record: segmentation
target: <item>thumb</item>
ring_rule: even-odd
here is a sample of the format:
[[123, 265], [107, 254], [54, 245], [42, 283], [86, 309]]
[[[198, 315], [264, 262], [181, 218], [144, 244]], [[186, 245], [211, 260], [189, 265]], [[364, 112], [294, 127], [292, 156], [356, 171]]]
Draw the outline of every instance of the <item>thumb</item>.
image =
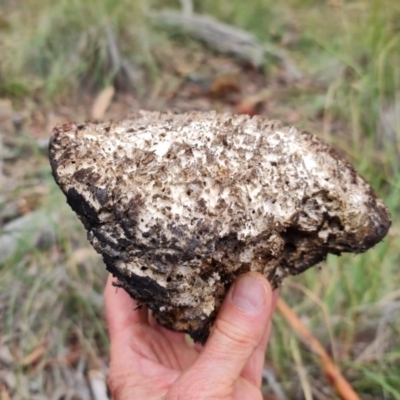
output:
[[224, 382], [231, 384], [237, 380], [246, 364], [263, 338], [265, 332], [272, 315], [272, 289], [265, 277], [258, 273], [250, 272], [240, 277], [231, 288], [228, 293], [216, 320], [211, 334], [201, 354], [193, 367], [201, 375], [208, 375], [203, 377], [206, 381], [219, 383]]

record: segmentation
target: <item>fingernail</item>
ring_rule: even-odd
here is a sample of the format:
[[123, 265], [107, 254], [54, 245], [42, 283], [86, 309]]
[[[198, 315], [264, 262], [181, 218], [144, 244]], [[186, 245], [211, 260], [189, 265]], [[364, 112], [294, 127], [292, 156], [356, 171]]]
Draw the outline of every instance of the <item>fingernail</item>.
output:
[[236, 307], [246, 312], [255, 313], [259, 311], [264, 307], [266, 299], [267, 291], [266, 287], [261, 280], [258, 279], [251, 276], [243, 276], [237, 280], [234, 284], [233, 289], [231, 293], [231, 300]]

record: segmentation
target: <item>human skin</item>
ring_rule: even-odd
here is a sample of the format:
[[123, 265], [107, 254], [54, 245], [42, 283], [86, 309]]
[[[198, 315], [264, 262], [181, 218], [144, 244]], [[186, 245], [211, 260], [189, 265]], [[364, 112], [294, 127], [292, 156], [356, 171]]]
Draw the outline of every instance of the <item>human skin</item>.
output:
[[201, 400], [206, 399], [225, 400], [229, 399], [252, 400], [263, 399], [260, 390], [265, 351], [271, 330], [271, 319], [276, 303], [278, 292], [273, 292], [269, 283], [262, 274], [251, 272], [238, 278], [229, 291], [220, 310], [209, 338], [204, 347], [188, 343], [184, 334], [170, 331], [158, 325], [145, 306], [141, 308], [126, 292], [111, 285], [115, 278], [109, 277], [105, 290], [105, 306], [110, 339], [110, 356], [109, 387], [114, 400], [142, 399], [153, 400], [177, 400], [182, 399]]

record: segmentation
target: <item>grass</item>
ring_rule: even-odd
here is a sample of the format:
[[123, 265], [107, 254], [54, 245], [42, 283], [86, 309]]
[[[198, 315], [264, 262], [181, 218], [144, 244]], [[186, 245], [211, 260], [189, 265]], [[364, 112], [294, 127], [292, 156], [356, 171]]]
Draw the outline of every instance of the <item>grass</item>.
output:
[[[52, 99], [69, 91], [77, 91], [83, 80], [89, 88], [97, 88], [111, 81], [115, 73], [109, 64], [106, 27], [112, 26], [123, 53], [125, 49], [124, 43], [130, 43], [127, 51], [135, 53], [135, 62], [139, 64], [146, 61], [147, 33], [148, 28], [142, 22], [143, 13], [141, 7], [146, 2], [117, 1], [104, 1], [98, 2], [89, 0], [84, 2], [63, 0], [56, 3], [44, 0], [38, 5], [34, 0], [28, 0], [23, 8], [13, 9], [13, 18], [8, 22], [7, 35], [3, 44], [5, 48], [14, 50], [12, 57], [3, 59], [3, 77], [3, 93], [17, 96], [20, 92], [31, 94], [39, 92], [47, 98]], [[128, 29], [132, 25], [136, 29]]]
[[[221, 1], [202, 0], [195, 2], [196, 10], [252, 32], [262, 42], [284, 48], [305, 75], [303, 81], [287, 86], [276, 83], [280, 71], [267, 60], [265, 68], [267, 85], [278, 99], [268, 109], [269, 116], [284, 119], [294, 111], [299, 114], [296, 124], [318, 134], [341, 149], [384, 199], [392, 214], [393, 226], [386, 240], [365, 254], [355, 256], [329, 257], [320, 270], [312, 269], [300, 276], [290, 279], [282, 289], [282, 294], [313, 332], [327, 347], [363, 399], [400, 399], [400, 360], [399, 253], [398, 246], [400, 190], [400, 119], [396, 114], [392, 122], [389, 110], [400, 109], [400, 4], [391, 0], [345, 1], [290, 0], [283, 2], [268, 0], [252, 0], [251, 5], [239, 0]], [[27, 0], [18, 8], [9, 0], [0, 12], [0, 88], [0, 95], [12, 99], [16, 108], [23, 110], [34, 103], [34, 112], [68, 104], [115, 81], [116, 72], [110, 60], [107, 27], [111, 27], [120, 52], [143, 77], [138, 96], [142, 102], [162, 79], [167, 63], [162, 57], [166, 52], [183, 47], [178, 39], [149, 24], [147, 18], [151, 10], [163, 7], [179, 7], [178, 2], [168, 1], [89, 0], [84, 2], [61, 0], [56, 2]], [[106, 273], [99, 260], [87, 247], [83, 230], [78, 224], [67, 225], [64, 221], [75, 220], [52, 182], [44, 155], [32, 149], [24, 160], [12, 160], [7, 174], [16, 181], [17, 188], [38, 184], [50, 189], [42, 208], [65, 214], [57, 228], [57, 243], [49, 249], [27, 250], [22, 242], [18, 254], [0, 266], [0, 295], [1, 299], [0, 348], [9, 347], [21, 360], [45, 340], [47, 352], [34, 369], [14, 365], [18, 379], [45, 396], [49, 388], [64, 387], [68, 372], [63, 364], [52, 362], [77, 348], [81, 351], [77, 363], [88, 363], [85, 368], [98, 363], [106, 370], [108, 341], [104, 325], [101, 295]], [[299, 343], [280, 316], [276, 315], [268, 358], [284, 391], [290, 399], [303, 399], [297, 364], [299, 355], [316, 399], [325, 389], [327, 398], [337, 398], [325, 385], [318, 362], [303, 344]], [[15, 385], [13, 398], [29, 398], [29, 394], [22, 393], [24, 385]], [[394, 125], [392, 130], [383, 129], [383, 123], [388, 120]], [[185, 38], [185, 46], [190, 49], [200, 49]], [[69, 378], [78, 385], [80, 377], [78, 373]], [[6, 192], [9, 199], [14, 200], [11, 189]]]

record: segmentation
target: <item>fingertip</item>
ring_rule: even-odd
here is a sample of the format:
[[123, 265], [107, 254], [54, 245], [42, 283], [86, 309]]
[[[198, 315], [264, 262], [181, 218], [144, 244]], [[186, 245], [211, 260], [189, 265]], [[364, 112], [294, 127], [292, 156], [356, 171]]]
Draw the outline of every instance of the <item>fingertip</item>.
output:
[[211, 369], [205, 367], [205, 363], [209, 364], [211, 359], [212, 364], [213, 376], [208, 376], [209, 379], [227, 379], [231, 381], [237, 379], [256, 348], [260, 345], [272, 313], [272, 289], [268, 281], [261, 274], [250, 272], [239, 277], [227, 294], [213, 327], [212, 331], [203, 351], [199, 357], [197, 365], [199, 369]]
[[249, 272], [239, 277], [235, 282], [229, 292], [227, 298], [224, 303], [230, 300], [231, 303], [237, 308], [247, 314], [256, 314], [268, 312], [272, 307], [273, 295], [271, 286], [265, 277], [259, 273], [253, 272]]
[[266, 308], [269, 316], [272, 317], [272, 315], [275, 311], [280, 292], [280, 288], [273, 289], [270, 282], [268, 280], [264, 275], [258, 272], [252, 271], [245, 274], [241, 276], [251, 276], [257, 279], [263, 283], [265, 285], [266, 289]]

